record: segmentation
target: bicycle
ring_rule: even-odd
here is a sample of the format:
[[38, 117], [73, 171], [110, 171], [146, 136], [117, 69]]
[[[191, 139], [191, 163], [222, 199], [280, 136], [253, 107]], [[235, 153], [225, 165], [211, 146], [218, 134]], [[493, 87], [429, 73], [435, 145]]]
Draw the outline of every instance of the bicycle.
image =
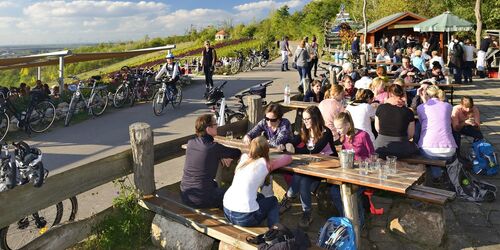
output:
[[[1, 147], [0, 184], [0, 192], [13, 188], [18, 185], [23, 185], [32, 182], [35, 187], [40, 187], [48, 175], [48, 171], [43, 166], [42, 161], [42, 154], [39, 149], [31, 147], [23, 141], [11, 144], [15, 147], [14, 154], [14, 161], [12, 161], [12, 157], [9, 152], [8, 145], [4, 143]], [[64, 211], [64, 207], [63, 202], [58, 202], [57, 204], [41, 210], [23, 218], [0, 230], [0, 249], [5, 250], [18, 249], [24, 246], [40, 235], [44, 233], [51, 227], [60, 223], [63, 217]], [[76, 217], [78, 207], [78, 203], [76, 197], [72, 197], [65, 201], [71, 203], [71, 208], [68, 221], [73, 221]]]
[[123, 83], [119, 85], [114, 95], [113, 102], [113, 106], [116, 108], [121, 108], [126, 102], [131, 106], [135, 105], [136, 100], [145, 100], [147, 101], [152, 100], [154, 93], [154, 85], [149, 83], [149, 79], [154, 76], [154, 72], [149, 69], [140, 71], [136, 68], [136, 72], [132, 74], [130, 68], [127, 66], [122, 66], [121, 71], [126, 70], [126, 76]]
[[239, 51], [235, 51], [235, 52], [237, 55], [236, 59], [231, 62], [231, 72], [232, 74], [236, 74], [241, 71], [249, 71], [250, 69], [250, 63], [247, 59], [246, 61], [242, 51], [240, 49]]
[[[73, 115], [77, 109], [77, 105], [80, 100], [82, 100], [85, 106], [83, 107], [88, 110], [88, 114], [92, 115], [94, 117], [99, 116], [103, 114], [108, 104], [108, 95], [107, 86], [97, 86], [97, 81], [102, 78], [99, 76], [92, 76], [90, 80], [90, 84], [92, 84], [92, 87], [86, 87], [83, 81], [79, 79], [75, 76], [70, 76], [70, 78], [78, 81], [75, 91], [72, 96], [66, 116], [64, 124], [66, 126], [68, 126], [70, 122]], [[91, 89], [90, 94], [88, 99], [85, 98], [82, 91], [84, 89]]]
[[152, 106], [153, 112], [156, 116], [160, 116], [164, 110], [165, 107], [170, 103], [174, 109], [180, 106], [182, 99], [182, 87], [178, 84], [167, 84], [168, 78], [164, 77], [161, 82], [161, 86], [159, 90], [154, 94]]
[[49, 129], [55, 119], [56, 113], [56, 109], [54, 105], [50, 100], [49, 97], [42, 92], [37, 90], [30, 93], [30, 100], [28, 105], [24, 111], [19, 111], [10, 100], [11, 93], [3, 89], [0, 93], [0, 112], [2, 113], [0, 116], [0, 141], [4, 139], [9, 130], [10, 123], [9, 112], [13, 114], [18, 121], [17, 126], [20, 128], [24, 128], [25, 132], [29, 135], [33, 132], [37, 133], [41, 133]]
[[[259, 95], [263, 98], [267, 97], [266, 96], [266, 91], [268, 86], [270, 86], [273, 81], [269, 81], [264, 83], [256, 85], [252, 87], [238, 95], [234, 95], [238, 100], [238, 105], [236, 109], [237, 110], [233, 110], [226, 105], [224, 109], [224, 119], [225, 123], [231, 123], [239, 121], [244, 119], [248, 116], [247, 111], [248, 106], [244, 102], [244, 97], [250, 95]], [[217, 121], [220, 116], [219, 112], [221, 104], [222, 98], [224, 98], [224, 94], [222, 90], [225, 85], [228, 81], [224, 81], [222, 84], [216, 87], [212, 88], [208, 95], [206, 105], [211, 107], [211, 112], [213, 112]], [[262, 104], [267, 106], [267, 102], [264, 100]]]

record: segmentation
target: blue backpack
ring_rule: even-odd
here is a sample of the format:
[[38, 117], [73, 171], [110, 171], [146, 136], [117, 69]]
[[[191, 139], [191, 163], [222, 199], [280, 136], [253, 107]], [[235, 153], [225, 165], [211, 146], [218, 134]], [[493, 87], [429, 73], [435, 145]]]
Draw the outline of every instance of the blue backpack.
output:
[[473, 164], [473, 172], [476, 174], [481, 174], [490, 176], [498, 174], [499, 166], [494, 147], [488, 142], [483, 139], [477, 141], [472, 144], [472, 147], [470, 157]]
[[355, 237], [355, 233], [352, 224], [350, 220], [344, 217], [330, 217], [326, 222], [319, 232], [317, 246], [327, 249], [346, 250], [356, 250]]

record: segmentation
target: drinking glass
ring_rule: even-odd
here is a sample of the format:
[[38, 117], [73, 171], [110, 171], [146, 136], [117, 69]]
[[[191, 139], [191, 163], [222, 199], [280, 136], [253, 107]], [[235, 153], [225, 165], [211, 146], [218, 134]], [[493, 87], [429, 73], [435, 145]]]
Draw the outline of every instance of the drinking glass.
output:
[[388, 175], [389, 169], [390, 168], [387, 162], [385, 164], [381, 164], [379, 170], [379, 178], [383, 179], [387, 179]]
[[226, 137], [228, 140], [232, 140], [233, 138], [233, 132], [231, 131], [227, 131], [226, 133]]
[[310, 140], [307, 144], [307, 149], [308, 149], [310, 154], [309, 161], [312, 162], [313, 160], [312, 155], [312, 151], [314, 148], [314, 144], [312, 140]]
[[359, 162], [359, 173], [363, 175], [368, 175], [368, 170], [370, 163], [369, 159], [368, 158]]
[[397, 157], [395, 156], [387, 156], [386, 159], [388, 167], [389, 173], [394, 174], [398, 173], [397, 172]]
[[315, 98], [313, 97], [309, 97], [309, 102], [313, 103], [314, 101], [315, 103]]

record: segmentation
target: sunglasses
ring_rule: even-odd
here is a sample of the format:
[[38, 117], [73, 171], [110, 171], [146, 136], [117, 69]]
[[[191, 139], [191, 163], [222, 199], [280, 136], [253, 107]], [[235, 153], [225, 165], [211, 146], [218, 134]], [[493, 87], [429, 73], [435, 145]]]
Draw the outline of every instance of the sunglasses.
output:
[[272, 119], [267, 117], [263, 118], [267, 121], [273, 122], [277, 122], [278, 120], [278, 118]]

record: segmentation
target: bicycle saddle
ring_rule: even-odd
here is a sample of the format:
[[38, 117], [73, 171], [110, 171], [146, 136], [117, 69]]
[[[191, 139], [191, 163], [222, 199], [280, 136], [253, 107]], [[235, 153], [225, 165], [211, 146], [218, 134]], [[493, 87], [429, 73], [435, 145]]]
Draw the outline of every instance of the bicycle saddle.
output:
[[101, 80], [101, 76], [99, 75], [93, 75], [95, 76], [91, 76], [91, 78], [97, 81]]

